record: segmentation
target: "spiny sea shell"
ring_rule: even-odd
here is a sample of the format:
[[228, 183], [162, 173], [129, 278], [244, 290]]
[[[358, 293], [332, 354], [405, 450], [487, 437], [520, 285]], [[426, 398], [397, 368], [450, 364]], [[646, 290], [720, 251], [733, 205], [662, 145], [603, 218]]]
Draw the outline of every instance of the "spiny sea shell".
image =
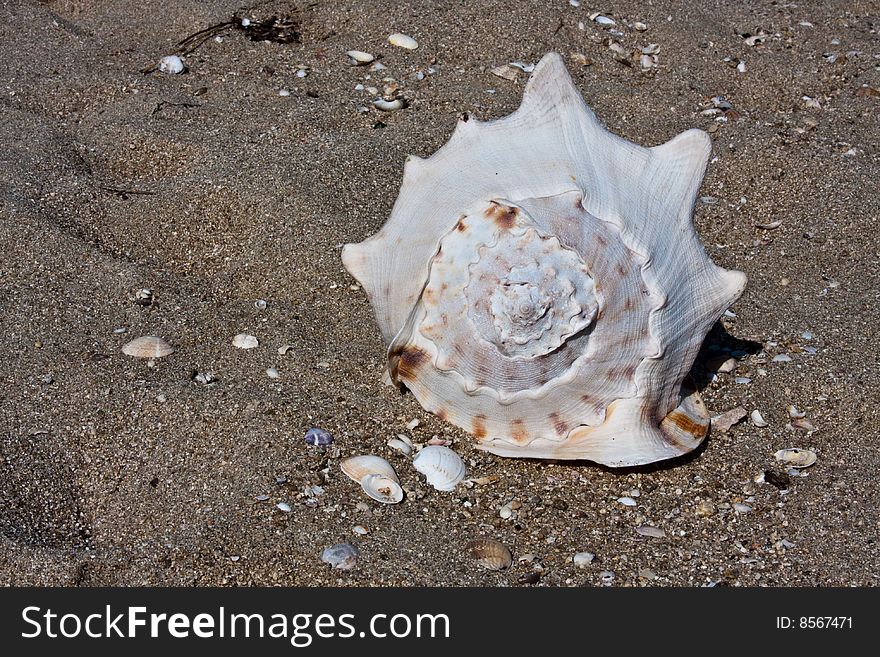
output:
[[485, 123], [463, 116], [448, 143], [428, 159], [407, 158], [400, 194], [387, 223], [371, 239], [344, 247], [342, 261], [368, 294], [387, 347], [387, 379], [408, 388], [426, 409], [474, 434], [481, 448], [505, 456], [562, 459], [587, 459], [613, 466], [632, 466], [674, 457], [692, 451], [705, 437], [709, 424], [708, 410], [685, 381], [706, 333], [744, 290], [745, 274], [716, 267], [704, 252], [692, 224], [692, 210], [712, 146], [707, 133], [692, 129], [659, 146], [642, 148], [608, 132], [585, 104], [558, 54], [550, 53], [536, 65], [519, 109], [508, 117]]
[[817, 461], [817, 455], [811, 450], [795, 448], [790, 448], [777, 451], [774, 455], [777, 461], [794, 468], [804, 468], [812, 466]]
[[475, 560], [486, 569], [497, 571], [510, 567], [512, 563], [512, 556], [509, 550], [505, 545], [498, 541], [493, 539], [476, 539], [471, 541], [467, 545], [468, 552]]
[[392, 465], [386, 459], [373, 455], [362, 455], [347, 458], [341, 462], [340, 466], [344, 474], [353, 480], [359, 483], [367, 476], [373, 474], [379, 474], [398, 482], [398, 478]]
[[460, 457], [452, 450], [447, 447], [438, 445], [428, 445], [417, 454], [413, 461], [415, 469], [426, 476], [427, 482], [437, 490], [449, 492], [454, 490], [458, 483], [462, 481], [466, 474], [466, 466]]
[[369, 474], [362, 479], [360, 483], [365, 493], [374, 500], [387, 504], [395, 504], [401, 502], [403, 498], [403, 491], [396, 477], [391, 477], [381, 474]]
[[161, 358], [174, 353], [174, 348], [161, 337], [153, 336], [143, 336], [126, 343], [122, 348], [122, 352], [127, 355], [137, 358], [152, 359]]

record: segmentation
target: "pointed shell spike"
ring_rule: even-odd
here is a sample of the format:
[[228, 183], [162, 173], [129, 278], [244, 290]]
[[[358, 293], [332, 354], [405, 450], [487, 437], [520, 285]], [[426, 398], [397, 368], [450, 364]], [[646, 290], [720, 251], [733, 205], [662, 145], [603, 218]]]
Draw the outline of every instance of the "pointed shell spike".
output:
[[686, 377], [708, 331], [745, 289], [745, 274], [716, 267], [704, 251], [692, 223], [693, 208], [711, 151], [711, 138], [702, 130], [689, 130], [652, 149], [629, 143], [606, 130], [585, 103], [559, 55], [551, 52], [535, 65], [518, 110], [508, 116], [485, 123], [463, 116], [446, 145], [428, 159], [407, 157], [399, 196], [383, 229], [361, 243], [344, 246], [342, 262], [368, 294], [387, 350], [387, 380], [409, 389], [424, 408], [475, 436], [480, 448], [502, 456], [559, 459], [585, 459], [612, 466], [634, 466], [679, 456], [697, 448], [709, 431], [709, 412]]

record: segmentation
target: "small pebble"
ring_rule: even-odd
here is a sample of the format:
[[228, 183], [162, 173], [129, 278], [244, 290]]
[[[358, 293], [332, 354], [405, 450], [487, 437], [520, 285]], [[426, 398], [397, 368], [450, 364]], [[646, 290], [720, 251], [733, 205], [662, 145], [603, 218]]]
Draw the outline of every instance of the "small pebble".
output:
[[785, 354], [779, 354], [775, 356], [774, 356], [772, 360], [772, 362], [790, 362], [793, 360], [792, 359], [789, 355]]
[[254, 302], [254, 304], [255, 308], [261, 311], [266, 310], [267, 306], [267, 302], [263, 299], [259, 299]]
[[614, 572], [610, 571], [602, 571], [599, 575], [601, 582], [603, 586], [611, 586], [615, 580], [615, 576]]
[[625, 506], [632, 507], [636, 507], [637, 503], [633, 498], [626, 496], [625, 497], [621, 497], [616, 500], [620, 503]]
[[269, 496], [264, 494], [260, 494], [262, 495], [258, 495], [254, 498], [258, 501], [267, 501], [269, 498]]
[[353, 527], [353, 532], [356, 534], [361, 535], [365, 535], [369, 533], [369, 530], [365, 527], [361, 525], [357, 525]]
[[233, 346], [237, 348], [246, 350], [255, 348], [259, 346], [258, 339], [254, 336], [242, 333], [235, 335], [232, 341]]
[[292, 509], [291, 508], [288, 504], [283, 502], [279, 502], [276, 506], [281, 511], [286, 513], [290, 513]]
[[753, 511], [753, 507], [746, 504], [737, 502], [732, 505], [735, 511], [742, 514], [745, 514]]
[[269, 367], [271, 368], [267, 368], [266, 372], [267, 376], [271, 379], [278, 379], [280, 378], [280, 374], [278, 370], [273, 367]]
[[281, 97], [289, 97], [291, 94], [289, 90], [285, 88], [281, 88], [280, 90], [279, 88], [278, 95]]
[[740, 384], [747, 384], [751, 383], [752, 379], [748, 377], [739, 377], [735, 378], [735, 383]]
[[694, 510], [695, 514], [699, 517], [709, 517], [713, 515], [716, 511], [715, 506], [711, 501], [707, 500], [700, 500], [696, 505]]

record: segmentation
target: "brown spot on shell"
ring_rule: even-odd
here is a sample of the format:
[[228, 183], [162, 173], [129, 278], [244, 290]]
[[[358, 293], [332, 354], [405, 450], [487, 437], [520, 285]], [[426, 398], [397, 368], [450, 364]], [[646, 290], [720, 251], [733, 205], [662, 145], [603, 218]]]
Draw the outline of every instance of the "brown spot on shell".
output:
[[448, 412], [444, 409], [442, 408], [438, 408], [435, 412], [436, 415], [440, 420], [445, 421], [448, 419]]
[[490, 205], [484, 213], [485, 217], [494, 221], [501, 229], [509, 229], [514, 227], [518, 213], [518, 208], [506, 206], [493, 202]]
[[526, 442], [525, 441], [528, 437], [523, 420], [519, 419], [514, 419], [511, 424], [511, 434], [514, 441], [518, 443]]
[[549, 420], [553, 425], [556, 432], [558, 436], [563, 437], [568, 434], [568, 427], [567, 423], [562, 420], [557, 413], [554, 412], [549, 414]]
[[[692, 437], [697, 440], [701, 440], [706, 434], [708, 430], [708, 425], [700, 423], [694, 420], [686, 413], [676, 408], [666, 416], [663, 421], [663, 425], [671, 426]], [[672, 438], [668, 431], [663, 433], [669, 438]]]
[[423, 350], [416, 347], [406, 347], [401, 351], [397, 367], [397, 374], [404, 378], [414, 378], [418, 370], [429, 361], [429, 355]]
[[487, 436], [486, 421], [485, 423], [486, 417], [483, 415], [476, 415], [472, 421], [472, 428], [471, 432], [477, 439], [479, 441], [483, 439]]

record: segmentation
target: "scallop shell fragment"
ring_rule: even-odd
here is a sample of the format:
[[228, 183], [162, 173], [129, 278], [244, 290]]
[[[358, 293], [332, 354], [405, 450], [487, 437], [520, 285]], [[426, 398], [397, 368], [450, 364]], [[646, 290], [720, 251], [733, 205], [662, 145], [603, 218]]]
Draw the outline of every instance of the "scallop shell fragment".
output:
[[512, 562], [512, 556], [509, 550], [505, 545], [498, 541], [493, 539], [476, 539], [471, 541], [467, 545], [467, 549], [470, 554], [480, 565], [489, 570], [498, 571], [505, 569], [511, 566]]
[[811, 450], [795, 448], [788, 448], [777, 451], [774, 455], [777, 461], [791, 467], [800, 469], [812, 466], [817, 460], [817, 455]]
[[155, 359], [164, 357], [174, 353], [174, 348], [161, 337], [153, 336], [143, 336], [126, 343], [121, 349], [124, 354], [132, 357], [146, 359]]
[[661, 145], [646, 149], [609, 133], [583, 101], [559, 54], [549, 53], [535, 66], [519, 109], [511, 115], [488, 123], [463, 116], [448, 143], [428, 159], [408, 157], [399, 197], [385, 226], [369, 239], [343, 248], [343, 263], [369, 296], [385, 344], [388, 381], [408, 388], [425, 409], [473, 434], [482, 449], [504, 456], [557, 459], [586, 459], [612, 466], [634, 466], [679, 456], [695, 449], [708, 433], [709, 413], [686, 379], [707, 332], [744, 290], [745, 274], [717, 267], [706, 255], [692, 223], [693, 207], [712, 147], [707, 133], [692, 129]]
[[426, 476], [427, 482], [437, 490], [447, 492], [453, 491], [456, 486], [466, 477], [466, 466], [460, 457], [452, 450], [447, 447], [439, 445], [428, 445], [417, 454], [413, 461], [415, 469]]

